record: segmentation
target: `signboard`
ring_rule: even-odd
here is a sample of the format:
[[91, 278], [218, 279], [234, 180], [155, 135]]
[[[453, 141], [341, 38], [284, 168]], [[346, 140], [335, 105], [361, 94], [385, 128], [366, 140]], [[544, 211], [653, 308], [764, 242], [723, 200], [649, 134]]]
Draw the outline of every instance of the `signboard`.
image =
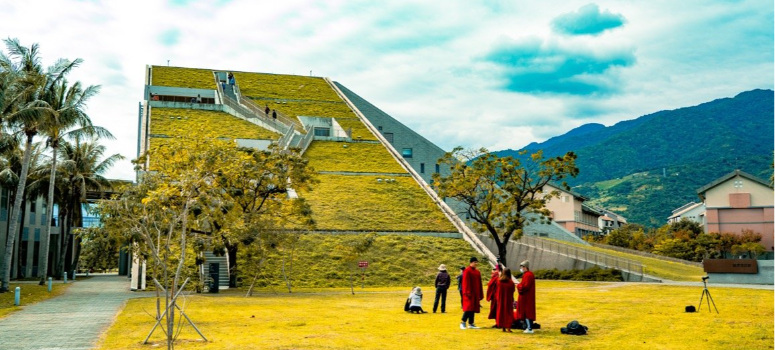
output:
[[703, 262], [704, 271], [710, 273], [733, 273], [754, 274], [758, 273], [758, 265], [756, 259], [705, 259]]
[[358, 266], [360, 268], [364, 268], [368, 267], [368, 261], [359, 261]]

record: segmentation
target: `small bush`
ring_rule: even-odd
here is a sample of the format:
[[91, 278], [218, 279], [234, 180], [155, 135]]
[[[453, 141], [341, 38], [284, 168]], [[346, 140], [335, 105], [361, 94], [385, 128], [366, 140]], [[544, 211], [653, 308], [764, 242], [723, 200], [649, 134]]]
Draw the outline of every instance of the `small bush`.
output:
[[565, 270], [561, 271], [557, 269], [545, 270], [538, 270], [534, 271], [534, 274], [537, 279], [554, 280], [594, 281], [624, 281], [620, 270], [614, 269], [606, 269], [595, 266], [591, 268], [583, 270]]

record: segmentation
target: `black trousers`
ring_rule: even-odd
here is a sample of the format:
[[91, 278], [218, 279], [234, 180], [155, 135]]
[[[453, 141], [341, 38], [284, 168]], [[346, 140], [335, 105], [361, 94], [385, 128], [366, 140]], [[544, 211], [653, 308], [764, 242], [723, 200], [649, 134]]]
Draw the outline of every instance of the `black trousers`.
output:
[[446, 309], [447, 288], [436, 288], [435, 300], [434, 301], [433, 310], [434, 314], [437, 310], [438, 305], [439, 303], [440, 298], [441, 300], [441, 312], [444, 313]]
[[463, 315], [462, 322], [464, 322], [465, 323], [468, 319], [468, 323], [471, 325], [475, 324], [474, 323], [475, 312], [471, 311], [465, 311]]

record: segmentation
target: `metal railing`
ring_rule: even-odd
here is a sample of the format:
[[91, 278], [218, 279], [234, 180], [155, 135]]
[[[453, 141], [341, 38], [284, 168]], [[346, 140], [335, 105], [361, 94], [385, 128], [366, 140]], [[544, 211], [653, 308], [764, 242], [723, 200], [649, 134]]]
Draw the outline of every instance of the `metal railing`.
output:
[[356, 107], [329, 78], [323, 78], [329, 85], [358, 117], [361, 122], [374, 134], [391, 155], [415, 180], [420, 186], [431, 198], [462, 235], [465, 240], [479, 253], [487, 257], [491, 266], [495, 266], [496, 262], [496, 257], [479, 238], [438, 195], [408, 163], [384, 137]]
[[633, 260], [621, 258], [606, 254], [593, 251], [585, 248], [559, 242], [523, 235], [516, 243], [555, 254], [560, 255], [601, 266], [628, 272], [642, 276], [644, 275], [644, 266], [639, 262]]

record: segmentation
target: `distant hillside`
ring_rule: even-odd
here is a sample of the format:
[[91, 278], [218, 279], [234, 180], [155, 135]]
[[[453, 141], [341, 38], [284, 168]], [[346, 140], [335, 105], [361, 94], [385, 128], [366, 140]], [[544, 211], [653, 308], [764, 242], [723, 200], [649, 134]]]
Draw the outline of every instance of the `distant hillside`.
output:
[[[654, 227], [662, 225], [673, 209], [689, 201], [697, 200], [696, 189], [737, 168], [766, 179], [770, 178], [774, 145], [773, 90], [751, 90], [730, 98], [719, 99], [696, 106], [658, 112], [605, 127], [599, 124], [587, 124], [541, 143], [532, 143], [524, 148], [531, 152], [542, 148], [547, 156], [563, 154], [569, 150], [578, 154], [577, 166], [581, 169], [580, 175], [570, 182], [578, 192], [589, 197], [593, 204], [600, 204], [620, 213], [631, 221]], [[495, 152], [501, 156], [517, 156], [518, 149]]]

